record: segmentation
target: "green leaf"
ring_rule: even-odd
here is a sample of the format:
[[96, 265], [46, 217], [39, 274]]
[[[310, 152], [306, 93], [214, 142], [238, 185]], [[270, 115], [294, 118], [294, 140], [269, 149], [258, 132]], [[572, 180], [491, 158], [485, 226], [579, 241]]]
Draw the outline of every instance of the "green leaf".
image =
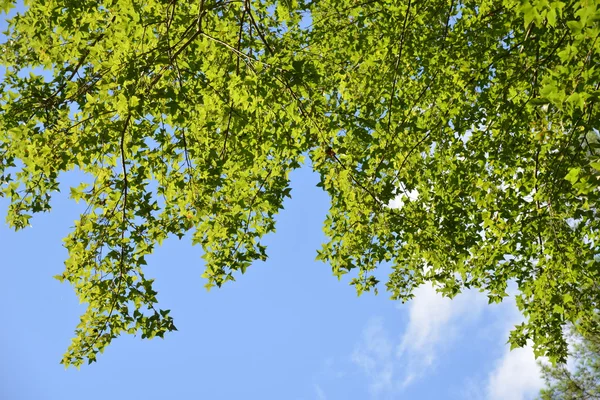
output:
[[580, 168], [573, 168], [571, 169], [570, 169], [568, 174], [565, 177], [565, 179], [573, 184], [575, 184], [577, 181], [580, 174], [581, 170]]
[[577, 34], [581, 32], [582, 28], [582, 24], [578, 21], [567, 21], [567, 23], [566, 24], [573, 34]]

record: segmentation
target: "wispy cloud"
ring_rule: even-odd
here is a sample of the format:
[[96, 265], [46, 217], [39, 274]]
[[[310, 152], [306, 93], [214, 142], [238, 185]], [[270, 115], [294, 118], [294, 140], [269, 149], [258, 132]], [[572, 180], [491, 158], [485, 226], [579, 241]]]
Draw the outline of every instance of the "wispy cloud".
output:
[[327, 400], [327, 398], [322, 388], [317, 384], [314, 385], [315, 389], [316, 395], [317, 400]]
[[370, 380], [370, 391], [375, 395], [392, 389], [394, 384], [394, 347], [393, 343], [384, 327], [382, 318], [372, 318], [364, 329], [361, 342], [357, 345], [352, 355], [352, 361], [363, 370]]
[[323, 362], [321, 370], [321, 374], [329, 379], [337, 379], [342, 378], [346, 375], [346, 371], [340, 363], [335, 361], [334, 357], [327, 357]]
[[398, 336], [392, 334], [386, 329], [382, 318], [374, 318], [369, 321], [364, 329], [362, 336], [352, 355], [352, 362], [361, 369], [368, 379], [372, 395], [376, 398], [397, 397], [397, 394], [408, 386], [416, 383], [433, 370], [445, 351], [468, 329], [474, 329], [474, 323], [478, 321], [484, 312], [494, 315], [493, 320], [481, 329], [489, 329], [486, 333], [498, 347], [504, 346], [504, 350], [495, 362], [489, 374], [480, 375], [478, 379], [466, 378], [463, 398], [497, 400], [524, 400], [533, 399], [538, 393], [543, 384], [538, 366], [530, 346], [511, 351], [505, 343], [509, 332], [514, 326], [522, 321], [522, 316], [516, 307], [514, 299], [516, 288], [509, 288], [509, 297], [499, 306], [487, 306], [487, 296], [476, 291], [467, 291], [452, 299], [442, 297], [431, 285], [423, 285], [415, 290], [415, 298], [409, 303], [408, 314], [408, 322], [402, 334]]
[[447, 348], [450, 343], [455, 340], [460, 330], [467, 322], [475, 320], [479, 316], [487, 302], [485, 296], [475, 291], [467, 291], [450, 300], [437, 293], [431, 285], [423, 285], [415, 290], [415, 297], [410, 305], [408, 325], [397, 349], [397, 356], [404, 360], [410, 373], [405, 376], [403, 386], [408, 385], [425, 374], [434, 364], [437, 354]]
[[424, 375], [434, 366], [437, 355], [453, 341], [466, 323], [478, 317], [487, 301], [484, 295], [474, 291], [468, 291], [451, 300], [442, 296], [431, 286], [423, 285], [415, 290], [415, 297], [409, 307], [409, 321], [403, 334], [394, 340], [385, 328], [381, 318], [374, 318], [369, 321], [363, 332], [362, 340], [356, 347], [352, 356], [353, 362], [362, 369], [370, 381], [370, 387], [373, 394], [396, 392], [415, 382]]

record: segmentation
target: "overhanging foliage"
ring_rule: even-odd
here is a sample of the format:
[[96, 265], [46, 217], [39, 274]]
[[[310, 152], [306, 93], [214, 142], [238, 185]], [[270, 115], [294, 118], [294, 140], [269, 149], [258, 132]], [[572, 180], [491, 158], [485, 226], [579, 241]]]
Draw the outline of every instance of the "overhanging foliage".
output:
[[[518, 304], [527, 320], [511, 333], [511, 345], [522, 346], [531, 339], [536, 353], [563, 360], [567, 351], [561, 328], [569, 321], [590, 325], [600, 297], [598, 247], [598, 174], [599, 18], [598, 1], [320, 0], [315, 1], [203, 0], [192, 2], [145, 0], [40, 0], [25, 2], [28, 10], [11, 19], [1, 51], [5, 74], [0, 102], [0, 193], [10, 199], [7, 222], [16, 229], [25, 228], [34, 213], [50, 210], [49, 202], [62, 172], [79, 169], [91, 175], [94, 184], [71, 188], [71, 198], [89, 206], [65, 241], [69, 256], [60, 279], [69, 281], [87, 308], [63, 362], [68, 365], [94, 361], [97, 353], [124, 331], [154, 338], [176, 328], [168, 312], [156, 309], [156, 293], [143, 273], [144, 258], [169, 235], [183, 236], [188, 231], [205, 252], [207, 288], [224, 283], [267, 254], [260, 238], [274, 230], [274, 217], [290, 192], [288, 176], [308, 155], [332, 201], [325, 227], [329, 240], [318, 253], [338, 277], [349, 272], [359, 293], [377, 288], [373, 272], [382, 261], [394, 265], [386, 287], [393, 299], [409, 300], [416, 285], [431, 281], [448, 297], [473, 286], [486, 292], [493, 303], [504, 299], [508, 281], [518, 283]], [[1, 0], [0, 9], [9, 10], [14, 1]], [[404, 198], [402, 207], [389, 207], [390, 201]], [[408, 192], [419, 194], [410, 201]]]

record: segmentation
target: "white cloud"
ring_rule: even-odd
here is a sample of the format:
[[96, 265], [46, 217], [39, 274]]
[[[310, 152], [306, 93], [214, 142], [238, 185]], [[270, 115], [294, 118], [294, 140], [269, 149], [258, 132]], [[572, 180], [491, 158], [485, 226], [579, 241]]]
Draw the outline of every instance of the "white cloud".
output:
[[383, 319], [375, 317], [369, 321], [363, 332], [362, 338], [352, 354], [352, 360], [367, 376], [373, 397], [380, 398], [385, 397], [396, 398], [403, 389], [416, 383], [436, 366], [436, 362], [449, 347], [468, 329], [472, 329], [484, 311], [494, 318], [484, 326], [477, 328], [480, 334], [492, 340], [493, 349], [505, 349], [493, 365], [492, 371], [477, 378], [465, 378], [462, 398], [497, 400], [527, 400], [535, 398], [543, 384], [539, 368], [530, 346], [509, 351], [509, 346], [505, 343], [510, 330], [524, 319], [515, 304], [516, 288], [511, 284], [507, 290], [509, 295], [501, 305], [487, 305], [487, 296], [477, 291], [467, 291], [451, 299], [440, 296], [431, 285], [423, 285], [415, 290], [415, 298], [409, 303], [407, 324], [401, 336], [393, 336], [384, 328]]
[[419, 193], [417, 189], [412, 190], [407, 192], [404, 189], [402, 184], [401, 187], [401, 191], [389, 202], [388, 207], [394, 209], [399, 209], [403, 207], [404, 203], [404, 199], [408, 199], [410, 201], [414, 201], [418, 199]]
[[[530, 345], [522, 348], [518, 348], [511, 351], [509, 345], [505, 343], [505, 351], [496, 363], [494, 370], [489, 374], [486, 391], [488, 400], [522, 400], [535, 398], [543, 386], [543, 380], [532, 349]], [[511, 295], [502, 304], [503, 309], [501, 314], [506, 322], [502, 334], [497, 338], [504, 343], [509, 335], [510, 330], [523, 321], [523, 317], [518, 310], [515, 301], [516, 287], [510, 285], [508, 291]], [[544, 359], [539, 359], [544, 363]]]
[[431, 369], [439, 351], [445, 348], [458, 336], [461, 326], [478, 317], [487, 302], [485, 296], [475, 291], [467, 291], [452, 299], [445, 298], [431, 286], [423, 285], [415, 290], [415, 297], [410, 303], [408, 324], [403, 335], [396, 340], [391, 339], [390, 335], [384, 327], [382, 318], [372, 318], [364, 329], [362, 340], [356, 347], [352, 355], [352, 362], [361, 368], [370, 381], [371, 394], [377, 395], [381, 393], [396, 393], [419, 379]]
[[488, 386], [488, 400], [518, 400], [533, 399], [539, 392], [543, 385], [543, 381], [540, 375], [540, 370], [534, 357], [532, 348], [528, 346], [527, 347], [515, 349], [511, 351], [507, 349], [502, 357], [497, 364], [496, 369], [490, 374]]
[[478, 317], [487, 303], [486, 298], [483, 294], [473, 290], [464, 292], [452, 299], [447, 298], [436, 292], [431, 285], [423, 285], [415, 290], [415, 297], [410, 304], [408, 325], [397, 349], [397, 356], [405, 360], [409, 373], [404, 379], [403, 386], [406, 386], [425, 374], [434, 364], [437, 354], [451, 343], [457, 336], [462, 326]]
[[403, 196], [402, 194], [398, 194], [394, 199], [392, 199], [388, 205], [388, 207], [394, 209], [398, 209], [402, 208], [404, 204], [403, 199], [402, 201]]
[[[502, 357], [497, 361], [495, 369], [490, 373], [487, 385], [487, 400], [502, 400], [506, 399], [515, 400], [527, 400], [536, 398], [541, 388], [544, 387], [544, 382], [541, 376], [541, 370], [538, 364], [539, 361], [545, 364], [550, 362], [546, 357], [541, 357], [536, 360], [530, 342], [526, 347], [515, 349], [510, 352], [508, 343]], [[507, 319], [512, 320], [505, 332], [503, 339], [509, 336], [509, 328], [523, 321], [523, 317], [518, 311], [512, 295], [510, 300], [506, 302], [505, 314], [512, 317]], [[575, 367], [573, 359], [569, 358], [567, 361], [567, 369], [573, 372]], [[574, 343], [572, 338], [567, 335], [567, 340], [570, 350]], [[565, 335], [568, 334], [565, 327]]]

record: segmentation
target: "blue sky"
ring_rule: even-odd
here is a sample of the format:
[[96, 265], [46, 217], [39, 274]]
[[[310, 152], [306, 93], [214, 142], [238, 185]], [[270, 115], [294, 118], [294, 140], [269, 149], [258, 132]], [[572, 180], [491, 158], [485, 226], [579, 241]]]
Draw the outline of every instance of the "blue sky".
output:
[[[60, 245], [82, 208], [68, 199], [68, 186], [77, 182], [78, 174], [67, 175], [53, 202], [53, 213], [35, 216], [29, 229], [15, 233], [2, 223], [0, 237], [3, 248], [0, 305], [4, 322], [0, 329], [0, 398], [10, 400], [104, 398], [259, 399], [533, 399], [541, 383], [530, 348], [509, 353], [505, 344], [509, 328], [520, 318], [512, 303], [488, 306], [485, 296], [474, 292], [464, 293], [452, 301], [440, 297], [429, 287], [418, 288], [416, 300], [403, 305], [388, 299], [385, 294], [357, 296], [345, 280], [338, 282], [326, 264], [314, 261], [315, 251], [324, 239], [320, 229], [329, 204], [326, 196], [316, 185], [318, 177], [307, 166], [292, 175], [293, 192], [278, 220], [278, 232], [268, 238], [270, 260], [254, 265], [236, 281], [208, 292], [203, 288], [201, 250], [185, 239], [167, 241], [148, 261], [146, 276], [155, 277], [161, 307], [171, 309], [179, 331], [150, 341], [127, 335], [115, 340], [95, 364], [66, 370], [59, 363], [83, 309], [69, 286], [51, 278], [62, 271], [66, 250]], [[0, 209], [4, 215], [8, 201], [0, 198]]]
[[[0, 241], [2, 248], [0, 292], [0, 400], [79, 399], [250, 399], [273, 400], [290, 399], [465, 399], [514, 400], [534, 398], [542, 383], [530, 348], [508, 352], [508, 331], [520, 318], [512, 301], [490, 307], [485, 296], [475, 292], [464, 293], [452, 301], [440, 297], [430, 286], [419, 287], [416, 299], [406, 305], [391, 301], [383, 291], [377, 296], [367, 294], [358, 298], [346, 279], [338, 282], [327, 265], [313, 260], [323, 240], [322, 225], [328, 206], [328, 198], [316, 185], [318, 179], [308, 166], [292, 174], [292, 195], [278, 219], [277, 233], [267, 238], [269, 261], [255, 264], [236, 281], [207, 293], [203, 287], [201, 249], [191, 246], [189, 238], [168, 240], [147, 261], [146, 277], [154, 277], [161, 307], [171, 309], [178, 331], [149, 341], [127, 335], [115, 340], [95, 364], [66, 370], [59, 362], [83, 310], [70, 286], [51, 277], [62, 272], [66, 251], [61, 244], [83, 207], [68, 200], [69, 186], [78, 184], [81, 177], [73, 173], [64, 176], [61, 192], [55, 194], [52, 213], [34, 216], [31, 228], [15, 233], [0, 223]], [[0, 197], [0, 218], [4, 219], [8, 202]]]

